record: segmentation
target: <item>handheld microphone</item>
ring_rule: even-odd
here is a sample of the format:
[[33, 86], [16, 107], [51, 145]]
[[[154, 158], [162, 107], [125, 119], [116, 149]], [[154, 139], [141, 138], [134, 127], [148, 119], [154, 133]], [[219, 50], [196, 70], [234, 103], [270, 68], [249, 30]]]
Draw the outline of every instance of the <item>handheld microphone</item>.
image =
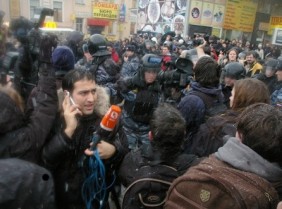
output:
[[92, 141], [93, 143], [92, 148], [95, 148], [99, 141], [103, 139], [107, 139], [112, 132], [116, 126], [118, 122], [119, 118], [121, 114], [121, 109], [120, 107], [116, 105], [112, 105], [102, 119], [100, 123], [100, 127], [98, 129], [94, 134]]

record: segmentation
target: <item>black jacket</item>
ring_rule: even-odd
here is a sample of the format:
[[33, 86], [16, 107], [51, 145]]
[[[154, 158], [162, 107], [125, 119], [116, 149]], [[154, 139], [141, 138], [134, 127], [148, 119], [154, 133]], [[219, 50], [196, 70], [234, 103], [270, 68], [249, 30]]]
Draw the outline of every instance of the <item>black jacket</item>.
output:
[[215, 152], [224, 145], [225, 141], [223, 137], [226, 135], [235, 136], [236, 132], [236, 128], [235, 123], [236, 123], [236, 119], [240, 113], [239, 111], [229, 110], [224, 114], [220, 115], [209, 118], [205, 123], [201, 124], [196, 134], [191, 137], [186, 139], [188, 140], [185, 142], [185, 153], [194, 154], [200, 157], [206, 157], [211, 154]]
[[177, 170], [179, 176], [185, 173], [188, 168], [194, 164], [198, 163], [198, 159], [196, 155], [190, 154], [182, 154], [180, 153], [174, 157], [167, 160], [160, 160], [160, 151], [152, 148], [150, 144], [148, 145], [144, 145], [137, 150], [133, 150], [126, 155], [120, 167], [119, 174], [120, 179], [122, 184], [126, 187], [130, 185], [133, 181], [137, 180], [136, 178], [138, 175], [138, 171], [141, 166], [146, 166], [160, 164], [173, 167]]
[[6, 158], [17, 157], [32, 162], [39, 163], [41, 154], [40, 153], [53, 124], [57, 110], [57, 97], [55, 77], [53, 76], [42, 76], [39, 81], [35, 96], [33, 100], [34, 106], [32, 110], [25, 114], [21, 111], [15, 103], [9, 96], [2, 92], [0, 92], [0, 140], [1, 144], [0, 149], [0, 158]]
[[0, 159], [0, 168], [0, 208], [7, 209], [13, 209], [17, 208], [26, 209], [37, 209], [41, 208], [48, 209], [56, 209], [55, 204], [54, 186], [53, 179], [49, 171], [35, 164], [29, 162], [13, 158], [8, 159]]
[[[67, 208], [65, 209], [76, 208], [85, 208], [82, 198], [82, 186], [86, 178], [86, 174], [89, 168], [87, 163], [88, 163], [89, 158], [84, 155], [84, 150], [89, 147], [93, 133], [97, 130], [103, 115], [96, 112], [89, 116], [79, 118], [79, 125], [75, 131], [71, 139], [64, 134], [64, 124], [62, 124], [57, 134], [53, 136], [43, 150], [43, 159], [47, 167], [53, 171], [55, 181], [56, 195], [58, 205], [60, 209]], [[114, 173], [127, 151], [127, 141], [121, 127], [117, 127], [110, 142], [116, 147], [116, 152], [112, 158], [103, 161], [105, 166], [106, 174], [106, 181], [108, 186], [112, 183], [115, 177]], [[97, 88], [98, 100], [102, 98], [101, 92], [102, 88]], [[99, 105], [103, 106], [105, 108], [109, 105], [100, 101]], [[105, 91], [104, 89], [102, 95], [106, 95]], [[96, 107], [94, 108], [96, 111], [100, 109]], [[111, 188], [108, 188], [108, 193]]]

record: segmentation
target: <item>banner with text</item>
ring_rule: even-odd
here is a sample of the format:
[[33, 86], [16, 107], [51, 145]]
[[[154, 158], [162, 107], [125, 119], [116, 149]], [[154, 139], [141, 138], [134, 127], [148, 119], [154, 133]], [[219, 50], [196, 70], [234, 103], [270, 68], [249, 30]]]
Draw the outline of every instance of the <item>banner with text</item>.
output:
[[224, 20], [223, 28], [225, 29], [232, 30], [239, 30], [245, 32], [253, 32], [253, 27], [255, 20], [257, 8], [257, 3], [254, 2], [250, 0], [227, 0], [226, 9]]
[[118, 4], [109, 3], [103, 2], [95, 2], [93, 8], [93, 17], [96, 18], [113, 19], [117, 19], [119, 14], [118, 8]]

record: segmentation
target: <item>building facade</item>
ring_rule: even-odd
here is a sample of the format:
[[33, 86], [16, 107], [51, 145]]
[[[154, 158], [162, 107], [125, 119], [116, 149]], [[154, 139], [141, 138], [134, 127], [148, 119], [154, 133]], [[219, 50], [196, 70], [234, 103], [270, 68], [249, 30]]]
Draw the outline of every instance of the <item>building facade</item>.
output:
[[117, 40], [127, 38], [131, 35], [141, 30], [163, 33], [168, 30], [172, 30], [185, 36], [187, 35], [192, 36], [196, 33], [203, 33], [213, 34], [221, 38], [236, 39], [243, 39], [254, 42], [270, 41], [272, 35], [271, 28], [282, 27], [282, 0], [188, 0], [95, 0], [0, 0], [0, 9], [6, 13], [4, 20], [7, 24], [14, 18], [21, 16], [31, 19], [38, 17], [39, 9], [44, 7], [54, 9], [54, 17], [47, 17], [45, 21], [55, 22], [58, 28], [69, 28], [80, 31], [86, 34], [100, 33], [106, 36], [110, 40]]
[[[131, 5], [137, 1], [123, 0], [106, 0], [102, 1], [94, 0], [9, 0], [11, 1], [4, 0], [0, 0], [0, 8], [5, 12], [4, 23], [8, 25], [12, 19], [22, 16], [32, 20], [34, 20], [39, 17], [40, 9], [45, 8], [50, 8], [54, 10], [54, 16], [47, 16], [44, 22], [55, 22], [58, 28], [70, 28], [87, 34], [100, 33], [106, 36], [110, 40], [115, 40], [122, 39], [130, 36], [130, 25], [128, 9], [135, 6]], [[104, 12], [105, 13], [114, 12], [116, 16], [112, 17], [100, 15]]]

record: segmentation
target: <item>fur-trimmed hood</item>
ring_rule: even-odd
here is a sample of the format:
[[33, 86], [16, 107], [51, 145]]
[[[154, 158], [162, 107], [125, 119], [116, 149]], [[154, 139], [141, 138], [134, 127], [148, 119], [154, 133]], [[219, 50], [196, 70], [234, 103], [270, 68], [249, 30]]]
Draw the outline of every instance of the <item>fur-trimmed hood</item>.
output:
[[98, 116], [104, 116], [108, 110], [110, 106], [110, 98], [104, 87], [97, 85], [96, 84], [97, 92], [96, 90], [97, 96], [97, 100], [95, 104], [94, 111]]

